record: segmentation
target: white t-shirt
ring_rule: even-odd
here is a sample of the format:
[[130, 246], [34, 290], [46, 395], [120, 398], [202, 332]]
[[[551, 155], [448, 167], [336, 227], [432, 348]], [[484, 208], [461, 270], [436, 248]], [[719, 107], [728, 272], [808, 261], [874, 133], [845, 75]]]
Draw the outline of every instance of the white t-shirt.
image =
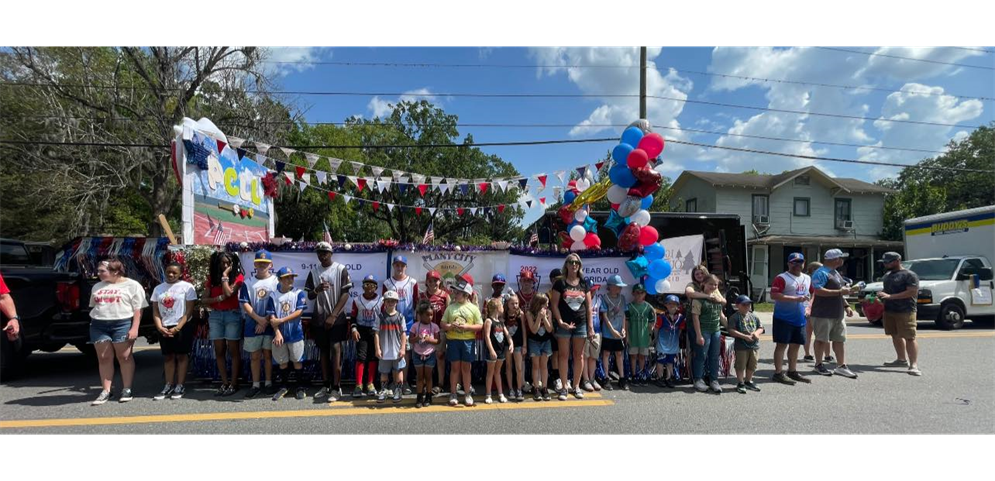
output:
[[120, 283], [98, 282], [91, 291], [89, 305], [91, 307], [90, 316], [93, 320], [112, 321], [127, 319], [132, 319], [134, 312], [148, 306], [144, 289], [141, 284], [131, 278], [126, 278]]
[[180, 280], [173, 284], [165, 283], [160, 284], [155, 288], [151, 297], [151, 301], [158, 303], [160, 316], [164, 327], [172, 327], [178, 325], [180, 319], [186, 314], [186, 301], [193, 301], [197, 299], [196, 291], [193, 285], [185, 281]]

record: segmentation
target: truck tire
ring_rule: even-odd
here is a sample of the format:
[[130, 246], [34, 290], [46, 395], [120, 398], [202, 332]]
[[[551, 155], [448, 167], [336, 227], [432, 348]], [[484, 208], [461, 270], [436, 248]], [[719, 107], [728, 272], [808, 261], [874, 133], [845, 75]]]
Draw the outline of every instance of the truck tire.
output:
[[941, 305], [940, 311], [937, 317], [936, 322], [937, 326], [944, 330], [954, 330], [959, 329], [963, 326], [965, 319], [965, 313], [963, 308], [957, 302], [949, 301]]

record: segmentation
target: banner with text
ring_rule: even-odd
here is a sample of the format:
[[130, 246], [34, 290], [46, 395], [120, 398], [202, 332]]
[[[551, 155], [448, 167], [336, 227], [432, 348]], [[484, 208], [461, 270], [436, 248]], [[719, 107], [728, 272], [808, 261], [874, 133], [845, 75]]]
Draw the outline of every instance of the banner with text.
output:
[[687, 284], [693, 281], [691, 271], [702, 262], [702, 253], [704, 241], [704, 235], [685, 236], [663, 239], [659, 242], [665, 247], [665, 258], [671, 265], [672, 271], [668, 279], [671, 286], [669, 293], [676, 293], [683, 294]]

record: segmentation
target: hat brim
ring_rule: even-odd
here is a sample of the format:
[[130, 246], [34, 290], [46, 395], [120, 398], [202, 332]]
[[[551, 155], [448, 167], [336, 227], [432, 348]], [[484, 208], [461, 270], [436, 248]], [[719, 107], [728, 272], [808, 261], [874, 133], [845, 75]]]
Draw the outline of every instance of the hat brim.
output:
[[253, 263], [267, 263], [271, 264], [272, 262], [272, 260], [268, 259], [254, 259]]

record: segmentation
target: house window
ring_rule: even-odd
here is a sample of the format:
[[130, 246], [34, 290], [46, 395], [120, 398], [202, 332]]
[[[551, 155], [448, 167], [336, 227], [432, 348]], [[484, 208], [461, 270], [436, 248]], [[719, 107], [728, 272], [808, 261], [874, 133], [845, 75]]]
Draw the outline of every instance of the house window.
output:
[[835, 222], [837, 227], [842, 227], [848, 221], [852, 223], [852, 199], [835, 199]]
[[794, 179], [794, 185], [797, 185], [806, 186], [810, 185], [810, 176], [806, 175], [800, 175]]
[[761, 217], [769, 223], [769, 196], [765, 195], [752, 195], [752, 216], [755, 223], [761, 221]]
[[692, 199], [687, 200], [685, 206], [685, 212], [697, 212], [697, 205], [696, 198], [692, 198]]
[[793, 210], [794, 216], [801, 217], [810, 217], [810, 198], [794, 198], [794, 206]]

